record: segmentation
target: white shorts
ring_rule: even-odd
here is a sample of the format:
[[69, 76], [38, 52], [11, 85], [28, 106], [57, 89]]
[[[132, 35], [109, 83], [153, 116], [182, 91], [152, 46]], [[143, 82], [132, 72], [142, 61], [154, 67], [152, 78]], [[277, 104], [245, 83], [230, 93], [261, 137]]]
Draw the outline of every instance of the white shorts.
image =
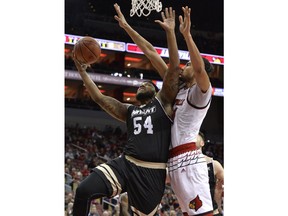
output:
[[211, 196], [210, 192], [208, 172], [207, 164], [206, 160], [204, 156], [200, 150], [192, 150], [173, 157], [168, 159], [168, 170], [172, 188], [177, 198], [182, 211], [183, 212], [187, 212], [188, 215], [196, 215], [212, 211], [213, 213], [213, 208]]

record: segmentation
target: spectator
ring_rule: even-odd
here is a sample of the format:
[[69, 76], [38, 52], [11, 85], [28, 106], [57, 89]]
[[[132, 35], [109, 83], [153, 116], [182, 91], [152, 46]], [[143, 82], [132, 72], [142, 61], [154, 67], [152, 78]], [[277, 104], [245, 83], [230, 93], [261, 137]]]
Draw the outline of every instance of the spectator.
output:
[[89, 168], [88, 170], [88, 165], [86, 164], [84, 164], [83, 169], [81, 171], [83, 178], [83, 179], [87, 177], [90, 173]]
[[90, 212], [89, 212], [88, 216], [100, 216], [100, 215], [95, 204], [92, 204], [90, 208]]

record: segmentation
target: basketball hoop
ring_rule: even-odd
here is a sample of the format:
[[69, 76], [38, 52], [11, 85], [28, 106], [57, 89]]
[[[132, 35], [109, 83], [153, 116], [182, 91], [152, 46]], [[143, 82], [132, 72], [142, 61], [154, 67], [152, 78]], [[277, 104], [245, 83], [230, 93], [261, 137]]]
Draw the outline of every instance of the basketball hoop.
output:
[[131, 17], [136, 13], [139, 18], [142, 15], [147, 16], [150, 14], [152, 10], [157, 10], [155, 11], [160, 12], [162, 9], [162, 3], [158, 0], [132, 0], [132, 8], [130, 11], [130, 17]]

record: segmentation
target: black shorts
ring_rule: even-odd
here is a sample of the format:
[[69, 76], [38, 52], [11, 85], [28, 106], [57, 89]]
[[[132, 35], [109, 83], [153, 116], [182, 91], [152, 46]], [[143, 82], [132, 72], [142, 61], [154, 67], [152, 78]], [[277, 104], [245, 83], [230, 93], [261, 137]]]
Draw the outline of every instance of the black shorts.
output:
[[[161, 163], [161, 168], [157, 167], [156, 163], [152, 163], [144, 162], [145, 164], [143, 167], [140, 160], [140, 163], [129, 160], [126, 159], [125, 156], [121, 156], [104, 164], [102, 164], [93, 169], [93, 171], [98, 173], [102, 178], [106, 184], [109, 189], [110, 197], [112, 197], [121, 193], [126, 192], [128, 193], [129, 206], [131, 206], [132, 211], [139, 215], [141, 212], [147, 215], [152, 213], [156, 213], [158, 205], [160, 204], [165, 188], [166, 170]], [[152, 168], [146, 168], [150, 166], [150, 164]]]

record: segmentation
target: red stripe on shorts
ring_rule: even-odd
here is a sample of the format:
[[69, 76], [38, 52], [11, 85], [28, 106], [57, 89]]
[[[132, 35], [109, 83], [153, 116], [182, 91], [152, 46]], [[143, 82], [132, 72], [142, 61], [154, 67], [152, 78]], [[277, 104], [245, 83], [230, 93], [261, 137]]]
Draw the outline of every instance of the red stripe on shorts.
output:
[[194, 142], [190, 142], [192, 143], [183, 144], [174, 148], [170, 150], [169, 151], [169, 158], [172, 158], [179, 155], [189, 151], [197, 150], [196, 143]]

